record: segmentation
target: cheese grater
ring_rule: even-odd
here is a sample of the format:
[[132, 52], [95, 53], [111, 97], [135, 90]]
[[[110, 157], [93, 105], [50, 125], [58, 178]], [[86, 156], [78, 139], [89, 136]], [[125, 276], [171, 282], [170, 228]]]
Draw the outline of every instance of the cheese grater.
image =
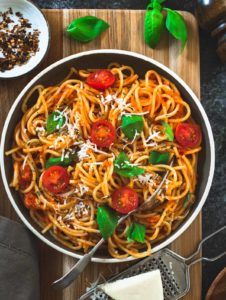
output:
[[[116, 280], [126, 278], [157, 269], [159, 269], [161, 273], [162, 283], [163, 283], [164, 297], [165, 300], [170, 300], [179, 299], [188, 293], [190, 286], [190, 267], [195, 264], [201, 261], [208, 261], [212, 262], [226, 255], [226, 251], [212, 258], [202, 257], [195, 259], [196, 255], [200, 253], [203, 243], [205, 242], [220, 232], [226, 229], [226, 225], [211, 234], [202, 240], [199, 245], [196, 251], [189, 257], [185, 258], [166, 248], [157, 252], [146, 258], [140, 261], [136, 264], [130, 267], [118, 274], [109, 279], [107, 282], [112, 282]], [[90, 299], [94, 300], [110, 300], [111, 298], [106, 295], [100, 288], [100, 284], [96, 285], [96, 286], [90, 289], [87, 293], [80, 297], [80, 300]]]

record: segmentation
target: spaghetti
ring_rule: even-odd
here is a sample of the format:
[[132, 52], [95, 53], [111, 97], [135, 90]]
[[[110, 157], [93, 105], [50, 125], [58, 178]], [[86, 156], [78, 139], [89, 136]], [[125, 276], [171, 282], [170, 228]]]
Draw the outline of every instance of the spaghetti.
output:
[[[11, 186], [18, 190], [33, 219], [42, 227], [43, 234], [49, 232], [60, 242], [75, 251], [81, 250], [86, 252], [97, 243], [101, 236], [96, 219], [98, 207], [105, 204], [112, 207], [112, 195], [114, 191], [125, 186], [134, 190], [138, 194], [139, 204], [148, 199], [157, 188], [166, 170], [171, 170], [161, 193], [157, 198], [158, 204], [154, 209], [140, 212], [129, 218], [107, 239], [108, 251], [111, 256], [120, 259], [131, 255], [137, 258], [144, 257], [151, 254], [151, 245], [164, 238], [185, 218], [195, 199], [194, 195], [197, 177], [196, 169], [197, 155], [201, 149], [199, 140], [185, 147], [182, 144], [189, 132], [187, 129], [179, 144], [177, 138], [170, 141], [165, 124], [169, 125], [176, 136], [178, 124], [193, 124], [190, 107], [182, 98], [175, 85], [168, 80], [152, 70], [146, 72], [145, 77], [141, 79], [130, 66], [121, 66], [117, 64], [110, 64], [109, 69], [116, 79], [111, 86], [101, 90], [95, 89], [88, 83], [87, 79], [95, 70], [76, 70], [72, 68], [67, 78], [57, 86], [46, 87], [39, 85], [34, 87], [27, 96], [22, 105], [23, 117], [16, 127], [14, 137], [14, 147], [5, 154], [12, 155], [14, 166], [14, 172]], [[44, 180], [47, 165], [50, 157], [54, 165], [54, 159], [62, 162], [73, 157], [64, 169], [67, 171], [69, 183], [62, 191], [48, 189], [48, 185]], [[98, 147], [91, 138], [92, 125], [100, 119], [109, 121], [116, 131], [114, 142], [108, 147]], [[119, 175], [114, 168], [114, 162], [121, 152], [125, 153], [129, 159], [131, 165], [141, 168], [145, 171], [137, 176], [127, 177]], [[122, 118], [127, 115], [140, 116], [143, 123], [143, 130], [131, 140], [126, 137], [122, 130]], [[128, 240], [126, 233], [133, 221], [146, 226], [145, 241], [140, 243], [136, 241]], [[166, 163], [150, 163], [150, 154], [154, 151], [160, 153], [168, 153], [170, 160], [174, 155], [175, 161], [174, 166], [170, 166]], [[54, 111], [53, 124], [59, 122], [54, 131], [48, 130], [47, 120]], [[38, 93], [38, 97], [34, 105], [29, 107], [29, 100]]]

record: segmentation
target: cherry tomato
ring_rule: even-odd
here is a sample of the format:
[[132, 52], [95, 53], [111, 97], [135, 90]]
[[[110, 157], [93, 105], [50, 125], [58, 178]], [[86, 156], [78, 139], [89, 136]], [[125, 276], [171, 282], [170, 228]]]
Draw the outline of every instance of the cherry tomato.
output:
[[22, 189], [26, 189], [30, 184], [32, 177], [32, 172], [30, 167], [28, 166], [30, 165], [26, 165], [23, 167], [22, 165], [20, 168], [20, 178], [19, 183], [22, 188]]
[[103, 69], [104, 70], [99, 70], [90, 74], [87, 79], [87, 84], [92, 87], [98, 90], [102, 90], [106, 89], [110, 87], [114, 84], [115, 81], [115, 77], [111, 71]]
[[37, 200], [37, 195], [36, 197], [35, 193], [31, 192], [27, 193], [24, 196], [24, 206], [25, 204], [26, 208], [31, 209], [38, 209]]
[[69, 175], [66, 169], [60, 166], [52, 166], [45, 170], [42, 176], [42, 183], [44, 188], [46, 189], [50, 192], [54, 194], [60, 193], [66, 190], [69, 184]]
[[115, 190], [112, 196], [112, 205], [113, 209], [114, 209], [120, 213], [125, 214], [130, 213], [128, 212], [132, 211], [138, 207], [138, 194], [132, 189], [128, 187], [122, 187], [116, 190]]
[[114, 141], [116, 137], [116, 134], [114, 126], [109, 122], [105, 120], [100, 120], [93, 123], [91, 130], [91, 141], [99, 147], [110, 147], [110, 146]]
[[180, 123], [182, 124], [178, 124], [176, 128], [175, 135], [177, 141], [181, 146], [185, 147], [194, 148], [200, 145], [202, 138], [202, 136], [200, 128], [197, 124], [187, 123]]

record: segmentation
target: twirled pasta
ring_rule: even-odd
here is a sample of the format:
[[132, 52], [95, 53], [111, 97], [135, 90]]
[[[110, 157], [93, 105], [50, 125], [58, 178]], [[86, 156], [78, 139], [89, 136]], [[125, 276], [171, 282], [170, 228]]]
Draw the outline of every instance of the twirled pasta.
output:
[[[153, 70], [146, 72], [144, 79], [140, 78], [131, 67], [112, 64], [108, 67], [116, 77], [116, 81], [113, 87], [100, 92], [87, 85], [86, 80], [92, 70], [84, 70], [76, 71], [73, 67], [67, 78], [57, 86], [45, 87], [38, 85], [31, 90], [22, 105], [23, 117], [16, 127], [14, 137], [14, 147], [5, 154], [11, 154], [14, 162], [14, 173], [11, 186], [18, 190], [22, 196], [32, 191], [37, 195], [37, 207], [30, 210], [31, 217], [43, 228], [43, 234], [49, 231], [60, 242], [75, 251], [82, 250], [86, 252], [100, 240], [100, 235], [96, 221], [97, 206], [107, 202], [111, 207], [111, 195], [114, 190], [122, 186], [128, 186], [132, 188], [138, 193], [140, 203], [146, 200], [155, 190], [160, 182], [165, 171], [171, 170], [163, 188], [163, 192], [157, 197], [158, 204], [154, 209], [139, 213], [127, 219], [107, 241], [109, 254], [116, 258], [124, 258], [130, 255], [139, 258], [149, 255], [151, 251], [151, 245], [164, 238], [184, 219], [195, 199], [197, 153], [201, 150], [201, 146], [181, 151], [181, 147], [175, 142], [168, 142], [161, 122], [166, 121], [174, 130], [178, 123], [186, 121], [191, 122], [191, 111], [189, 105], [182, 99], [176, 86]], [[64, 155], [70, 151], [75, 151], [80, 154], [75, 162], [67, 168], [70, 175], [70, 188], [66, 193], [54, 195], [46, 191], [42, 186], [41, 174], [45, 169], [45, 163], [50, 156], [57, 157]], [[117, 129], [117, 139], [110, 149], [105, 150], [94, 147], [89, 140], [90, 136], [91, 124], [101, 118], [110, 121]], [[145, 174], [139, 177], [128, 178], [122, 177], [114, 173], [114, 160], [121, 150], [126, 152], [132, 164], [137, 164], [146, 170]], [[129, 142], [121, 131], [121, 117], [123, 113], [141, 114], [144, 122], [144, 128], [139, 138]], [[128, 241], [125, 234], [133, 219], [147, 226], [145, 244]], [[49, 134], [46, 130], [46, 121], [50, 113], [57, 110], [64, 113], [67, 119], [67, 124], [59, 131]], [[176, 156], [174, 166], [164, 165], [151, 165], [148, 161], [151, 150], [169, 151], [171, 157]], [[29, 185], [24, 190], [20, 185], [20, 174], [26, 164], [32, 169], [32, 179]], [[36, 103], [29, 108], [29, 99], [38, 93]], [[190, 201], [185, 204], [185, 199], [189, 193]]]

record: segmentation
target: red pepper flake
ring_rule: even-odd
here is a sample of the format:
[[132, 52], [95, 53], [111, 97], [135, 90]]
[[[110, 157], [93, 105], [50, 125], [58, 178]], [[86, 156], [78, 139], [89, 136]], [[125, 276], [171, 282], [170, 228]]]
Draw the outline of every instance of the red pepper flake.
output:
[[[2, 57], [0, 57], [0, 71], [2, 72], [13, 69], [17, 65], [21, 65], [25, 63], [33, 56], [39, 51], [39, 38], [40, 32], [36, 29], [31, 30], [31, 24], [28, 19], [25, 19], [21, 13], [16, 11], [15, 16], [11, 7], [6, 12], [0, 12], [0, 18], [2, 19], [0, 22], [0, 52], [2, 53]], [[17, 18], [16, 23], [12, 18], [13, 14], [14, 15], [14, 19]]]

